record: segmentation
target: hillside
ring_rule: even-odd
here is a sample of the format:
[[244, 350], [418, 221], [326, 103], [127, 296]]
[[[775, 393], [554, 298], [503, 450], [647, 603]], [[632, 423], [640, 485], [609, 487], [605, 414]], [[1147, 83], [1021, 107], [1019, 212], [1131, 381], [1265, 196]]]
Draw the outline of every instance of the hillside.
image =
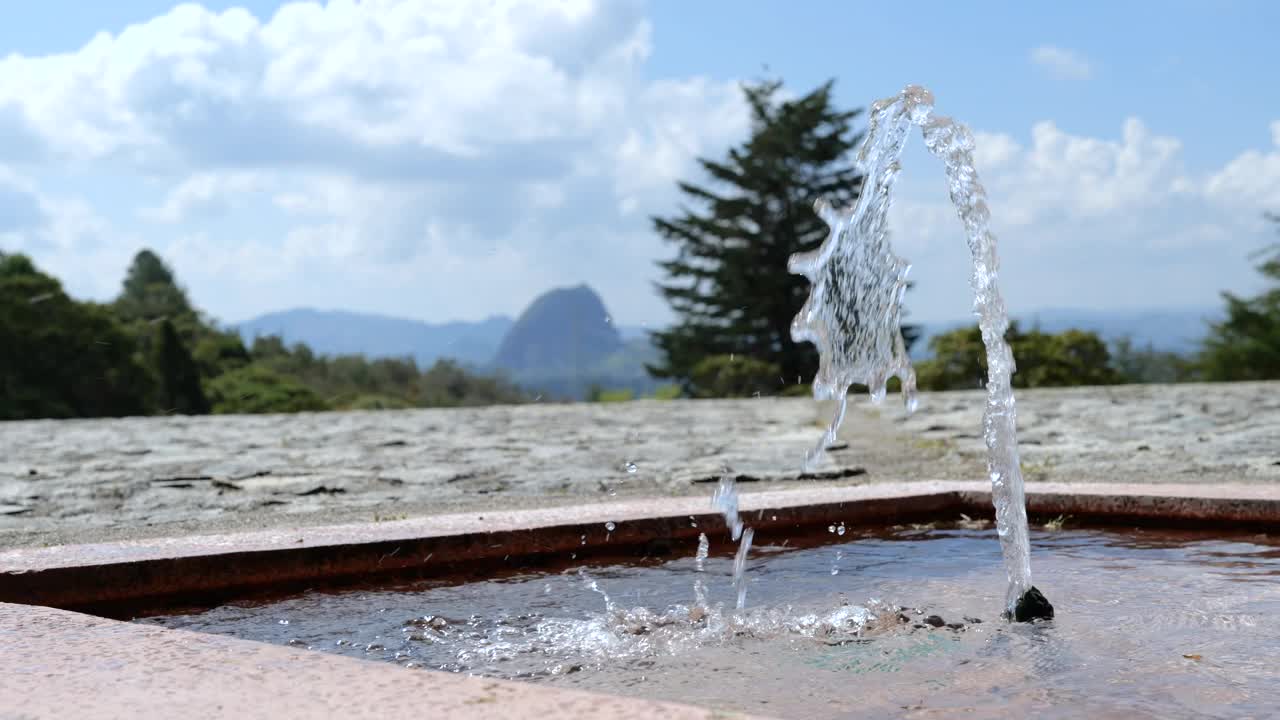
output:
[[613, 323], [600, 297], [589, 286], [581, 286], [551, 290], [534, 300], [507, 332], [491, 364], [525, 387], [557, 397], [581, 398], [587, 396], [592, 388], [629, 389], [639, 394], [650, 392], [657, 384], [647, 376], [643, 363], [655, 361], [656, 352], [644, 332], [629, 331], [627, 340]]
[[578, 373], [588, 370], [622, 348], [623, 342], [617, 329], [612, 325], [607, 311], [600, 297], [589, 287], [582, 285], [577, 287], [553, 289], [536, 298], [507, 331], [493, 359], [493, 365], [517, 375], [528, 372], [551, 373]]
[[481, 366], [489, 364], [503, 336], [512, 325], [512, 320], [504, 316], [495, 316], [479, 322], [454, 322], [435, 324], [389, 316], [333, 310], [319, 310], [303, 308], [269, 313], [238, 324], [237, 329], [248, 344], [256, 336], [281, 335], [287, 343], [304, 342], [320, 355], [363, 354], [368, 357], [413, 357], [421, 367], [429, 366], [442, 357], [452, 358], [468, 365]]

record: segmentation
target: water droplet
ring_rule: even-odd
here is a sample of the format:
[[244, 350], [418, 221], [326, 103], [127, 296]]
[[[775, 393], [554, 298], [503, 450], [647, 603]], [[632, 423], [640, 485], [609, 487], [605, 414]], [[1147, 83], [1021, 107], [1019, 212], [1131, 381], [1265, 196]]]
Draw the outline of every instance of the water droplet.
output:
[[585, 545], [587, 536], [584, 534], [580, 536], [580, 541], [582, 545]]
[[842, 524], [838, 526], [837, 530], [837, 534], [842, 536], [845, 534], [846, 530], [845, 526]]
[[279, 626], [280, 625], [288, 625], [290, 624], [289, 620], [285, 619], [282, 619], [278, 621]]
[[831, 524], [828, 528], [828, 533], [832, 533], [836, 532], [836, 526]]
[[838, 575], [839, 573], [839, 569], [834, 567], [831, 570], [831, 575]]
[[605, 523], [605, 527], [607, 531], [612, 532], [616, 529], [616, 525], [613, 521], [609, 521]]
[[628, 461], [624, 466], [627, 473], [632, 474], [636, 473], [639, 467], [633, 462]]

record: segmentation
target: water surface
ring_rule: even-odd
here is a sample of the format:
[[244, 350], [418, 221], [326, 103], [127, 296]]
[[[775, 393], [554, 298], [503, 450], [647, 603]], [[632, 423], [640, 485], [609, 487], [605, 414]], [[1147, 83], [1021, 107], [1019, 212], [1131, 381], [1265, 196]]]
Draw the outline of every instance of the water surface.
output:
[[[514, 575], [461, 585], [435, 580], [382, 588], [310, 593], [272, 602], [245, 602], [194, 614], [139, 619], [145, 622], [421, 667], [665, 699], [790, 718], [909, 717], [977, 710], [980, 716], [1071, 717], [1266, 717], [1280, 708], [1280, 542], [1257, 534], [1228, 537], [1191, 533], [1066, 530], [1033, 532], [1040, 584], [1054, 601], [1059, 616], [1050, 622], [1013, 626], [1001, 620], [1006, 580], [993, 530], [901, 528], [885, 533], [831, 532], [827, 546], [794, 548], [784, 539], [759, 537], [747, 564], [748, 609], [734, 611], [733, 544], [713, 537], [714, 553], [696, 570], [694, 541], [677, 560]], [[707, 595], [706, 607], [694, 601], [699, 580]]]

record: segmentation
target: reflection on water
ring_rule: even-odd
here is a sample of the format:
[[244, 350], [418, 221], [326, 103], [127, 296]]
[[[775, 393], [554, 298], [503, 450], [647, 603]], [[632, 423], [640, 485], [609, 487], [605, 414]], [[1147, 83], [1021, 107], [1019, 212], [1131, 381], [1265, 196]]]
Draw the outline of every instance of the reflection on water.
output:
[[[309, 594], [264, 604], [231, 605], [198, 614], [140, 621], [412, 665], [661, 698], [785, 717], [882, 717], [981, 709], [986, 714], [1033, 713], [1036, 717], [1098, 716], [1167, 717], [1203, 713], [1228, 717], [1265, 716], [1280, 706], [1280, 544], [1261, 536], [1225, 538], [1189, 533], [1062, 531], [1037, 534], [1036, 560], [1060, 614], [1051, 622], [1010, 626], [992, 614], [1005, 590], [998, 549], [989, 531], [908, 529], [864, 536], [851, 529], [837, 544], [791, 550], [775, 538], [763, 538], [752, 554], [749, 611], [734, 611], [733, 555], [712, 555], [695, 568], [695, 544], [684, 558], [660, 564], [587, 567], [561, 573], [523, 575], [464, 585], [424, 582], [388, 589]], [[701, 580], [708, 603], [695, 600], [695, 579]], [[837, 552], [840, 573], [830, 573]]]

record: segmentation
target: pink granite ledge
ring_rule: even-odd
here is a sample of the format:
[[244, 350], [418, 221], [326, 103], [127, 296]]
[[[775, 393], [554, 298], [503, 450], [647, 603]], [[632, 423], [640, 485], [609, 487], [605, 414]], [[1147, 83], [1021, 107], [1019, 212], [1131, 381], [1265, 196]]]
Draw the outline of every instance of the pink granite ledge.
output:
[[55, 609], [0, 603], [0, 717], [29, 719], [184, 718], [278, 719], [283, 718], [446, 718], [488, 720], [527, 718], [642, 720], [705, 720], [748, 716], [669, 703], [415, 669], [226, 637], [124, 623]]

